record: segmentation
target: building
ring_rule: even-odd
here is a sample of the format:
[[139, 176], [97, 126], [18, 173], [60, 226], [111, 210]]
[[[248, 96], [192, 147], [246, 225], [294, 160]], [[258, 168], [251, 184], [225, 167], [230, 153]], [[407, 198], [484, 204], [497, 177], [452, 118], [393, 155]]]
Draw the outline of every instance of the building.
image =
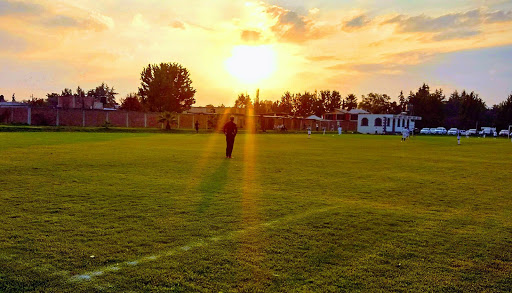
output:
[[413, 131], [415, 127], [415, 122], [422, 119], [418, 116], [409, 116], [404, 113], [398, 115], [390, 114], [359, 114], [358, 117], [357, 130], [359, 133], [370, 134], [388, 134], [401, 133], [404, 129], [408, 129], [409, 131]]
[[[368, 112], [364, 110], [360, 109], [353, 109], [349, 110], [341, 109], [335, 109], [333, 112], [327, 113], [323, 115], [323, 119], [329, 121], [334, 122], [335, 127], [341, 126], [344, 131], [357, 131], [357, 125], [359, 115], [364, 114], [368, 114]], [[333, 126], [327, 129], [334, 128]]]

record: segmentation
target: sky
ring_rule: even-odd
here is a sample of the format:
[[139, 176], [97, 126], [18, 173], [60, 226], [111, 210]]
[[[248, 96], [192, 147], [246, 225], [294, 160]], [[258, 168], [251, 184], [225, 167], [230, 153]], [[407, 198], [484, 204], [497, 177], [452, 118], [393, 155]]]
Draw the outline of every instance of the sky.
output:
[[360, 97], [371, 92], [387, 94], [395, 101], [401, 90], [406, 95], [426, 83], [433, 89], [441, 88], [447, 96], [455, 90], [475, 91], [490, 107], [504, 100], [512, 93], [512, 0], [434, 0], [426, 1], [392, 0], [278, 0], [256, 1], [221, 0], [144, 0], [105, 0], [101, 1], [69, 0], [0, 0], [0, 93], [9, 99], [15, 92], [17, 100], [27, 99], [31, 96], [43, 98], [47, 93], [58, 92], [65, 88], [91, 89], [104, 82], [118, 91], [118, 100], [139, 89], [142, 69], [150, 64], [175, 61], [188, 69], [196, 92], [196, 107], [210, 104], [232, 106], [239, 93], [247, 93], [253, 97], [259, 88], [260, 99], [278, 100], [286, 90], [294, 93], [307, 91], [336, 90], [344, 96], [353, 93]]

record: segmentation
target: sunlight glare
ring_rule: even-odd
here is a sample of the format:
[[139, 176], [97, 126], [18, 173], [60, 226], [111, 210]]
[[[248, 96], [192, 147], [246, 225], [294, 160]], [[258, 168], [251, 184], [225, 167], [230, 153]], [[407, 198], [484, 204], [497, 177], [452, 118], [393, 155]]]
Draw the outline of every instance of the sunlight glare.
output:
[[237, 78], [241, 81], [248, 84], [254, 84], [270, 76], [276, 70], [276, 54], [272, 47], [268, 45], [254, 46], [248, 46], [244, 45], [235, 47], [232, 52], [232, 56], [226, 60], [226, 66], [229, 73]]

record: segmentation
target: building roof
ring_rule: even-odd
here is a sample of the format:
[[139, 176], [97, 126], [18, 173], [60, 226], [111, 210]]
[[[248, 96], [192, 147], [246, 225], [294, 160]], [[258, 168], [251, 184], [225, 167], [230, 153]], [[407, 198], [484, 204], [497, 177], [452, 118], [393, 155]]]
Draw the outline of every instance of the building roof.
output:
[[369, 114], [369, 112], [361, 109], [351, 109], [351, 110], [347, 112], [350, 114]]

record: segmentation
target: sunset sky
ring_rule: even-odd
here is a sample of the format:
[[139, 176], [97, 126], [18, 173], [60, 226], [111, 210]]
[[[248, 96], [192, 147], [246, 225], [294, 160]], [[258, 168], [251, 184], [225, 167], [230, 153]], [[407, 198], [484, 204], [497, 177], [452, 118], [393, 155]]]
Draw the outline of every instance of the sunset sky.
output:
[[372, 92], [387, 94], [395, 100], [402, 89], [406, 95], [426, 82], [432, 88], [442, 88], [448, 96], [454, 89], [476, 91], [489, 107], [504, 100], [512, 91], [512, 1], [442, 0], [420, 1], [398, 0], [322, 0], [294, 1], [278, 0], [256, 1], [217, 0], [158, 1], [154, 0], [52, 1], [40, 0], [28, 1], [0, 0], [0, 93], [10, 99], [14, 92], [19, 101], [32, 95], [43, 98], [48, 92], [60, 92], [64, 87], [90, 89], [104, 82], [119, 91], [118, 100], [137, 90], [140, 84], [140, 71], [150, 63], [177, 62], [189, 69], [196, 92], [197, 105], [211, 104], [232, 106], [239, 92], [246, 92], [253, 96], [259, 87], [261, 99], [277, 100], [285, 91], [298, 92], [320, 90], [339, 90], [343, 96], [353, 92], [358, 96]]

